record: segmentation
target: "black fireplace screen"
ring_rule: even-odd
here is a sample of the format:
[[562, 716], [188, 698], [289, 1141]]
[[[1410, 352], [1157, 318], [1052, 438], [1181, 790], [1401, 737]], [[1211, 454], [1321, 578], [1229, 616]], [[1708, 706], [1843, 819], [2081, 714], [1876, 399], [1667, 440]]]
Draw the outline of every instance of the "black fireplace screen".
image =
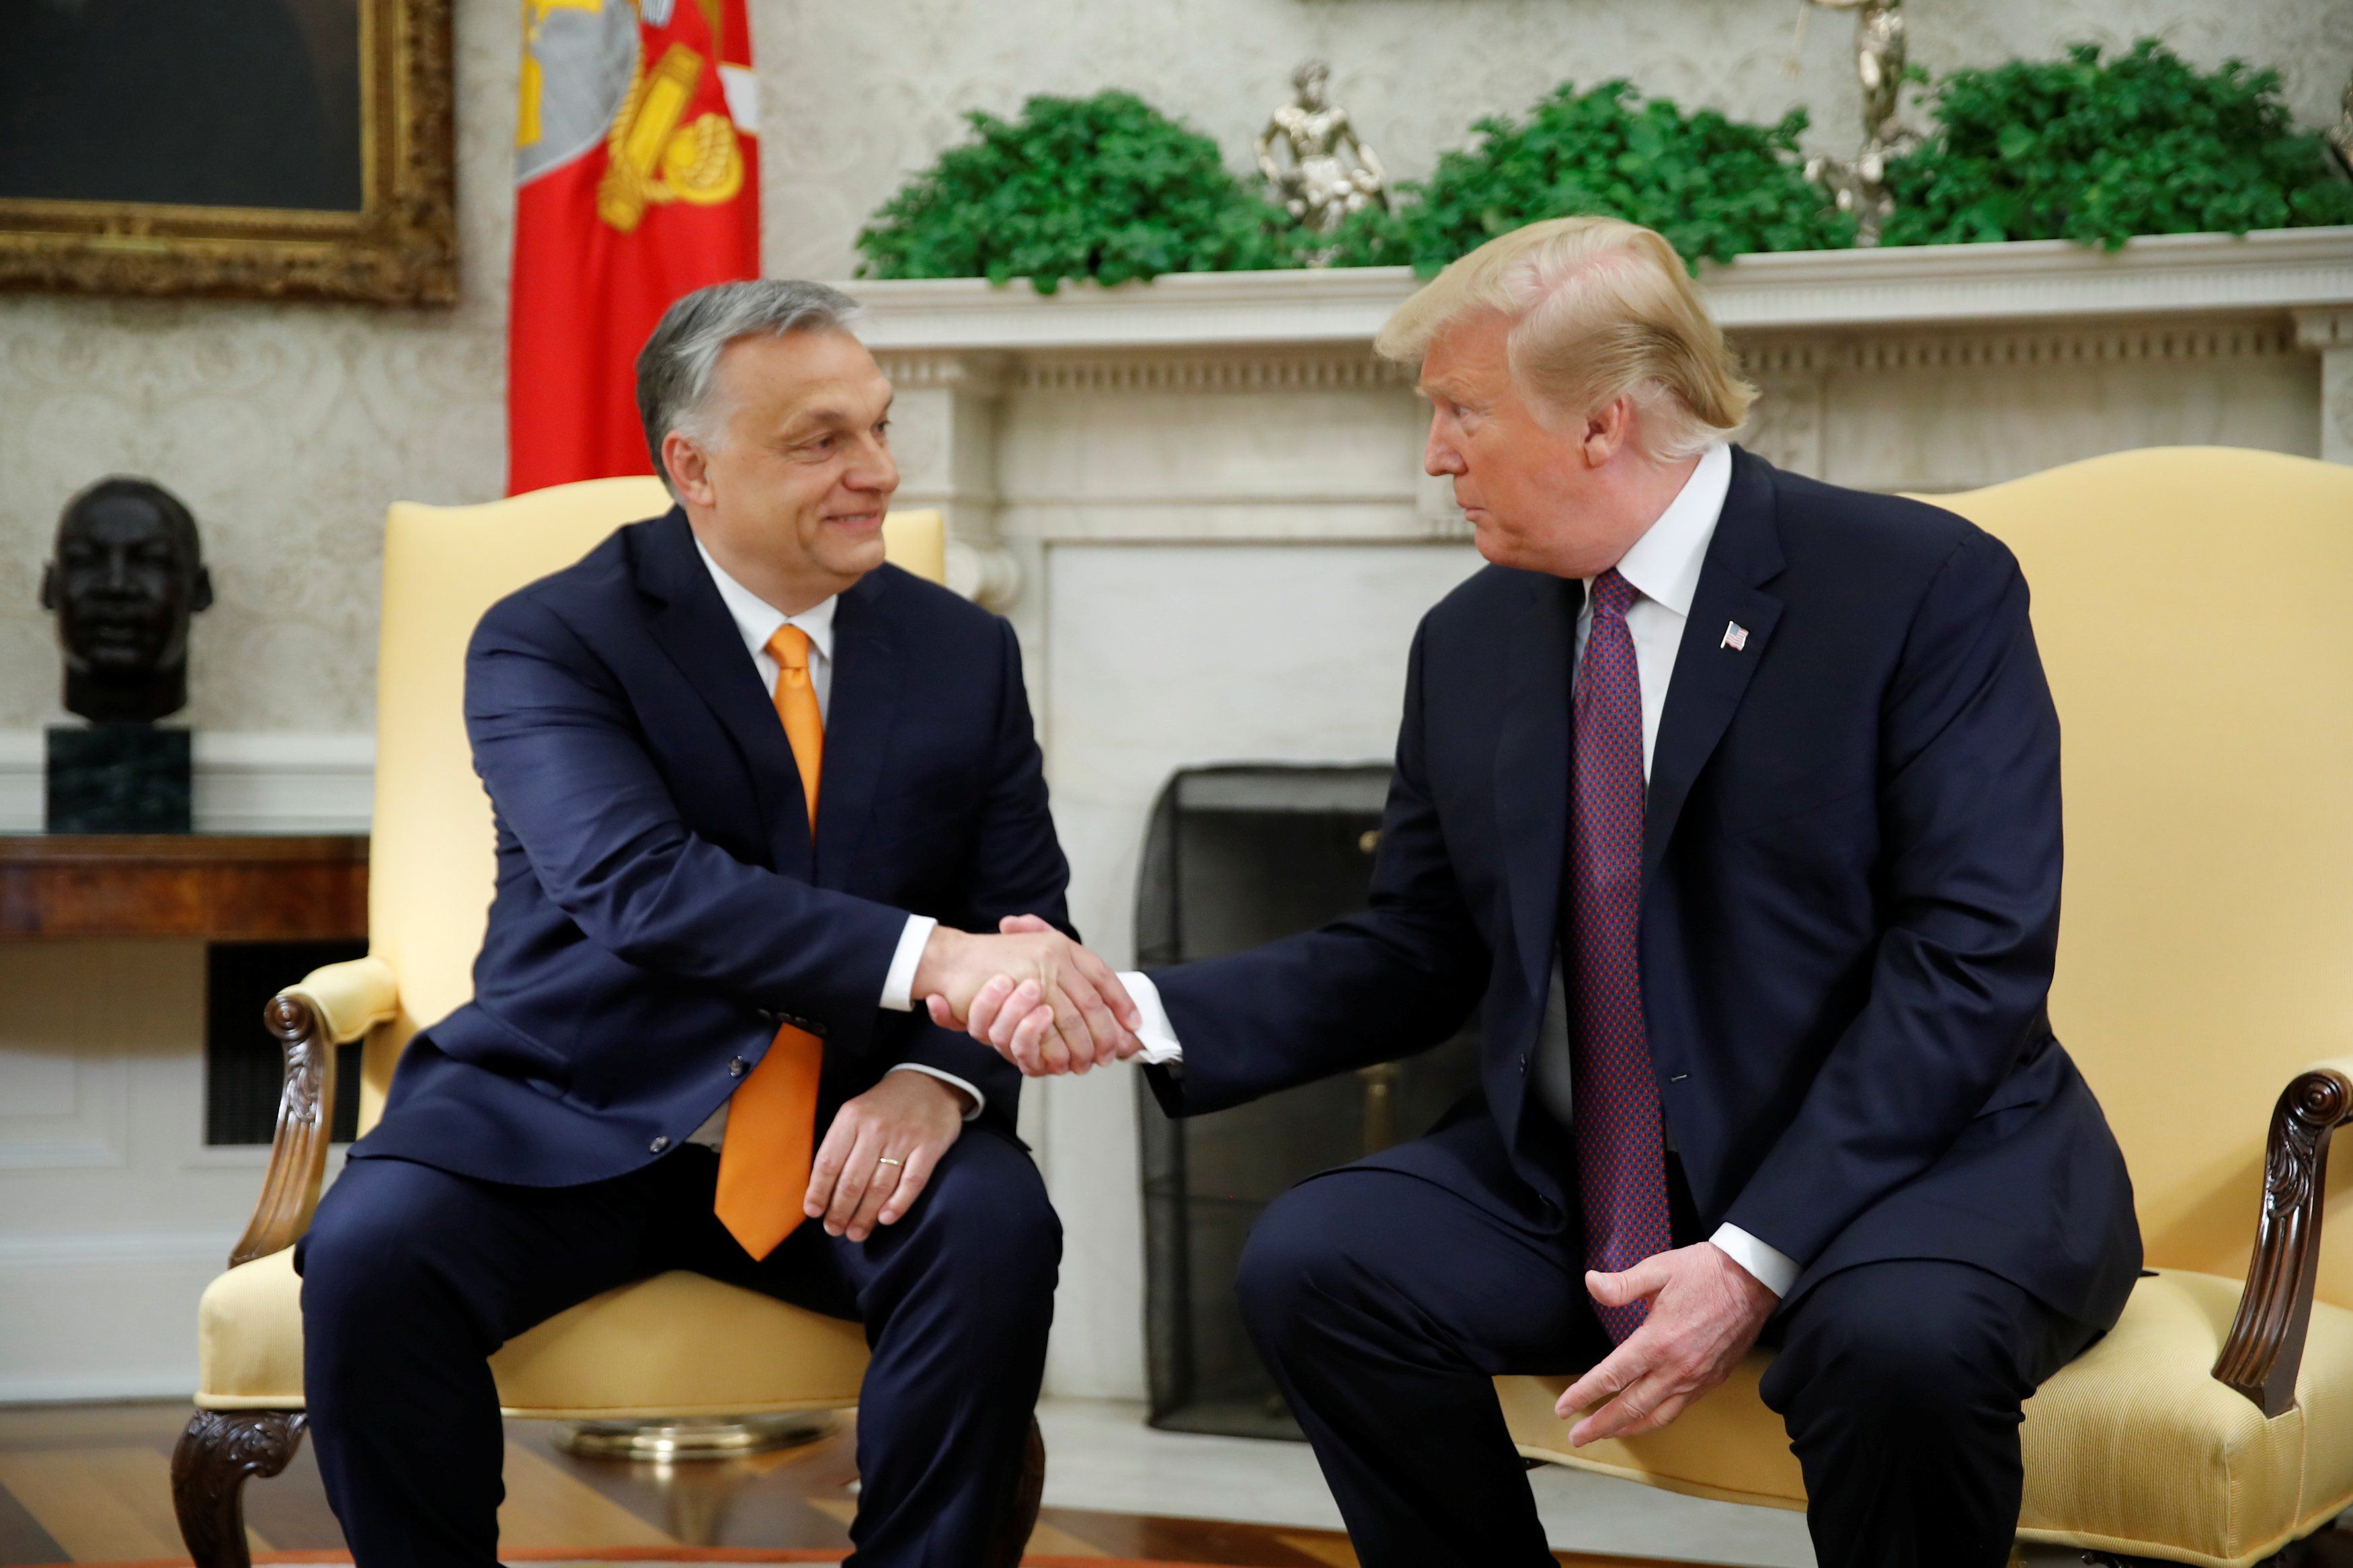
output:
[[[1476, 1038], [1470, 1028], [1416, 1058], [1284, 1091], [1226, 1111], [1175, 1121], [1162, 1115], [1140, 1077], [1151, 1425], [1168, 1429], [1255, 1436], [1302, 1435], [1248, 1341], [1234, 1298], [1235, 1267], [1251, 1225], [1271, 1198], [1305, 1177], [1422, 1132], [1476, 1080]], [[1164, 789], [1151, 816], [1138, 882], [1138, 961], [1147, 968], [1216, 956], [1316, 926], [1365, 907], [1389, 767], [1231, 765], [1179, 771]]]

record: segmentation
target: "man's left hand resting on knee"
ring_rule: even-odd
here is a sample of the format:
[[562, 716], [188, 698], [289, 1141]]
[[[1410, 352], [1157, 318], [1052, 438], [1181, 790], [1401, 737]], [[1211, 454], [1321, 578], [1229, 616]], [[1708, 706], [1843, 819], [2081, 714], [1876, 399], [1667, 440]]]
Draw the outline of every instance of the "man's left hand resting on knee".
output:
[[1587, 1271], [1585, 1288], [1598, 1305], [1617, 1309], [1647, 1301], [1648, 1312], [1635, 1332], [1565, 1391], [1555, 1408], [1564, 1420], [1588, 1411], [1570, 1431], [1570, 1441], [1579, 1447], [1599, 1438], [1632, 1436], [1668, 1426], [1694, 1400], [1720, 1384], [1752, 1347], [1779, 1298], [1710, 1241], [1654, 1255], [1614, 1275]]

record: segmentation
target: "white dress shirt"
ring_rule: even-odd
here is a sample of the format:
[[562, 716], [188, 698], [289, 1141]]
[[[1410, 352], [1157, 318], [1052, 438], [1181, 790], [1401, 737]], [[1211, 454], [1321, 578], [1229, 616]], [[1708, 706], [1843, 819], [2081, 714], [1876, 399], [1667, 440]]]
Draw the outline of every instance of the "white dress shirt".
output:
[[[1682, 637], [1707, 550], [1730, 486], [1731, 449], [1720, 442], [1705, 450], [1683, 489], [1618, 563], [1617, 570], [1639, 593], [1624, 616], [1635, 650], [1642, 705], [1643, 763], [1646, 781]], [[1535, 1092], [1559, 1120], [1572, 1125], [1571, 1069], [1563, 976], [1556, 957], [1534, 1075]], [[1785, 1294], [1800, 1271], [1795, 1262], [1738, 1227], [1725, 1224], [1709, 1240], [1778, 1296]], [[1139, 973], [1120, 975], [1144, 1017], [1145, 1062], [1181, 1060], [1182, 1053], [1153, 982]], [[1575, 661], [1578, 679], [1592, 617], [1591, 579], [1587, 579], [1585, 602], [1575, 628]]]
[[[697, 537], [695, 547], [726, 606], [758, 673], [763, 689], [773, 694], [782, 670], [766, 647], [780, 628], [789, 624], [806, 632], [810, 643], [809, 675], [822, 720], [828, 718], [833, 656], [833, 625], [839, 597], [829, 597], [798, 616], [785, 616], [731, 576], [712, 558]], [[911, 1011], [913, 975], [936, 920], [910, 914], [886, 976], [879, 1005], [896, 1011]], [[923, 1064], [902, 1063], [890, 1069], [923, 1072], [958, 1089], [966, 1097], [965, 1120], [977, 1116], [984, 1101], [977, 1089], [965, 1079]], [[723, 1143], [728, 1107], [724, 1102], [689, 1139], [717, 1150]]]

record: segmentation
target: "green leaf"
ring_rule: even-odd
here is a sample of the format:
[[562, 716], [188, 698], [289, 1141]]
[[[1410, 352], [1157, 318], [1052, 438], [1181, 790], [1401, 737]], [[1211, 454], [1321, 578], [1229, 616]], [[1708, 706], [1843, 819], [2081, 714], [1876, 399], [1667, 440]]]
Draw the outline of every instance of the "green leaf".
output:
[[2353, 212], [2353, 187], [2332, 178], [2319, 136], [2296, 132], [2280, 93], [2280, 75], [2233, 60], [2202, 73], [2151, 37], [2108, 59], [2096, 44], [2070, 45], [2063, 58], [1954, 71], [1938, 83], [1933, 132], [1918, 149], [1890, 164], [1888, 182], [1898, 208], [1883, 238], [1885, 243], [1957, 243], [1987, 239], [2062, 237], [2114, 249], [2136, 234], [2202, 231], [2243, 232], [2249, 227], [2342, 222]]
[[1215, 143], [1125, 92], [1113, 90], [1081, 99], [1033, 96], [1013, 120], [976, 111], [966, 117], [975, 140], [948, 150], [879, 207], [858, 237], [861, 275], [886, 278], [986, 276], [996, 281], [1027, 276], [1039, 293], [1053, 293], [1065, 278], [1096, 278], [1109, 283], [1182, 269], [1282, 268], [1303, 262], [1277, 210], [1223, 167]]
[[1613, 214], [1660, 230], [1692, 265], [1760, 249], [1830, 248], [1852, 244], [1853, 221], [1836, 213], [1798, 169], [1796, 142], [1808, 121], [1800, 110], [1768, 126], [1733, 121], [1712, 110], [1685, 113], [1667, 99], [1643, 100], [1629, 82], [1610, 80], [1585, 92], [1565, 82], [1534, 105], [1524, 121], [1495, 114], [1476, 121], [1474, 145], [1442, 153], [1429, 181], [1400, 188], [1397, 212], [1375, 221], [1364, 214], [1337, 237], [1340, 264], [1374, 266], [1409, 258], [1425, 276], [1491, 237], [1541, 219], [1584, 213]]

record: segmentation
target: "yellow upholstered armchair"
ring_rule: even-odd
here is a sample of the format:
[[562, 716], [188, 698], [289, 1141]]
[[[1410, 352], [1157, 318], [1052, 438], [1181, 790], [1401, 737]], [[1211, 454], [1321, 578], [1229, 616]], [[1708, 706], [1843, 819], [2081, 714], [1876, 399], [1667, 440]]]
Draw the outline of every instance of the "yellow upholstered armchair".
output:
[[[565, 485], [486, 505], [442, 509], [403, 503], [390, 508], [385, 535], [367, 957], [317, 971], [271, 1001], [266, 1021], [285, 1047], [287, 1068], [271, 1160], [251, 1225], [200, 1303], [198, 1408], [173, 1459], [174, 1505], [196, 1568], [248, 1568], [241, 1492], [248, 1477], [276, 1475], [293, 1455], [303, 1427], [301, 1321], [291, 1250], [315, 1210], [327, 1156], [336, 1045], [364, 1039], [359, 1128], [374, 1125], [406, 1040], [466, 1000], [495, 876], [491, 807], [472, 769], [461, 710], [464, 650], [477, 620], [496, 599], [579, 558], [618, 525], [669, 508], [659, 480], [644, 477]], [[691, 1273], [670, 1273], [614, 1290], [571, 1309], [505, 1345], [492, 1365], [508, 1415], [569, 1419], [683, 1418], [853, 1408], [867, 1359], [861, 1329]], [[944, 527], [938, 512], [909, 512], [885, 521], [886, 551], [893, 563], [938, 582], [944, 574]], [[1011, 1567], [1036, 1521], [1044, 1457], [1034, 1428], [1020, 1496], [996, 1561]]]
[[[2105, 1109], [2131, 1170], [2149, 1268], [2116, 1329], [2026, 1405], [2021, 1541], [2109, 1556], [2244, 1568], [2282, 1552], [2353, 1504], [2353, 1247], [2321, 1253], [2330, 1131], [2353, 1114], [2353, 468], [2237, 448], [2168, 448], [2119, 453], [1938, 501], [2007, 541], [2021, 558], [2032, 592], [2032, 618], [2063, 722], [2067, 861], [2052, 1020]], [[1571, 1450], [1551, 1407], [1566, 1379], [1502, 1378], [1498, 1394], [1522, 1454], [1713, 1498], [1801, 1509], [1804, 1487], [1778, 1420], [1757, 1399], [1763, 1351], [1664, 1432]]]

